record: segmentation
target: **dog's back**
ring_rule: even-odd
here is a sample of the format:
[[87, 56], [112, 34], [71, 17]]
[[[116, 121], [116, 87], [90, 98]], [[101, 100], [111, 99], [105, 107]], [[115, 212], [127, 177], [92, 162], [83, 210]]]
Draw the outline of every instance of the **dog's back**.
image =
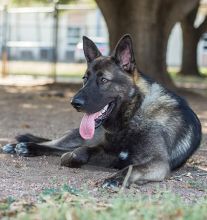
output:
[[150, 81], [143, 76], [138, 81], [138, 86], [144, 95], [143, 101], [140, 108], [138, 112], [142, 119], [142, 124], [138, 126], [153, 127], [154, 130], [159, 130], [160, 134], [164, 137], [168, 154], [171, 169], [175, 169], [183, 165], [186, 161], [195, 151], [199, 147], [201, 139], [201, 125], [199, 120], [196, 115], [188, 105], [185, 100], [164, 88], [162, 86], [155, 82]]

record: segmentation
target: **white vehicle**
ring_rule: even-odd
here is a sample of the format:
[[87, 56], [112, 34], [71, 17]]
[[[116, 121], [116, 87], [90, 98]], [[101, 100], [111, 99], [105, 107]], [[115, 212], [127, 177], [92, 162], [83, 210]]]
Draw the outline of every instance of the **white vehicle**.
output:
[[[106, 39], [102, 38], [93, 38], [92, 36], [91, 40], [92, 39], [100, 51], [104, 56], [107, 56], [109, 53], [109, 48], [108, 41]], [[75, 62], [84, 62], [85, 60], [85, 58], [83, 50], [83, 44], [82, 39], [76, 46], [74, 54], [74, 58]]]

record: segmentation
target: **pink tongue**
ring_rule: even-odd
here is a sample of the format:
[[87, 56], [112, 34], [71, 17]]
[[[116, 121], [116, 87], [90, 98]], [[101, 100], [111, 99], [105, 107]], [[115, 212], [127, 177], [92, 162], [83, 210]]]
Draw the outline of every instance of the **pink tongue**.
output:
[[95, 120], [100, 114], [100, 112], [96, 112], [98, 113], [90, 114], [85, 114], [82, 119], [80, 126], [79, 131], [80, 134], [83, 139], [92, 139], [94, 135], [95, 129]]

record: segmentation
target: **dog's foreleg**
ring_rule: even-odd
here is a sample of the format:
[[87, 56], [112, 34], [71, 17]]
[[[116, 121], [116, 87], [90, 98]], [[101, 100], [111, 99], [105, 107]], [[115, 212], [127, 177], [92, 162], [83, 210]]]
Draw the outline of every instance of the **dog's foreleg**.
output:
[[25, 134], [19, 135], [15, 137], [16, 141], [19, 142], [28, 142], [39, 143], [49, 141], [51, 140], [37, 136], [27, 133]]
[[[71, 150], [80, 145], [82, 141], [77, 128], [66, 133], [63, 137], [53, 140], [40, 139], [32, 135], [27, 135], [29, 134], [17, 136], [16, 139], [19, 143], [16, 143], [8, 144], [2, 147], [3, 152], [6, 153], [15, 153], [22, 156], [30, 156], [47, 155], [52, 154], [59, 155], [63, 153]], [[39, 141], [44, 140], [41, 142]]]
[[93, 139], [89, 140], [85, 140], [81, 137], [79, 133], [79, 129], [76, 129], [68, 131], [63, 137], [53, 140], [40, 143], [26, 142], [21, 142], [17, 144], [8, 144], [3, 147], [3, 152], [8, 153], [17, 153], [18, 155], [25, 156], [29, 156], [50, 155], [61, 155], [66, 152], [70, 152], [80, 147], [86, 147], [93, 148], [103, 143], [104, 141], [104, 131], [101, 127], [97, 129], [93, 138]]

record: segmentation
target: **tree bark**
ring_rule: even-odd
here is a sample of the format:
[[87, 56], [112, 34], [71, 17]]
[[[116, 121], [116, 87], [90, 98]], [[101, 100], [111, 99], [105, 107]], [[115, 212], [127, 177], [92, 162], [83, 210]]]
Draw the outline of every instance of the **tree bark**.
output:
[[98, 5], [100, 8], [106, 21], [108, 27], [110, 44], [111, 49], [114, 48], [118, 40], [123, 34], [128, 33], [132, 36], [134, 43], [134, 50], [138, 69], [152, 78], [169, 88], [174, 88], [172, 81], [167, 73], [166, 57], [168, 37], [175, 22], [179, 20], [191, 10], [199, 0], [148, 0], [96, 0]]
[[185, 76], [200, 76], [200, 74], [197, 61], [197, 47], [200, 37], [198, 33], [194, 30], [191, 29], [193, 28], [182, 24], [183, 45], [182, 60], [181, 69], [179, 73], [179, 74]]
[[206, 16], [204, 20], [199, 27], [194, 27], [194, 25], [198, 10], [199, 6], [199, 2], [194, 9], [190, 11], [190, 13], [186, 16], [184, 18], [181, 22], [182, 33], [183, 37], [183, 45], [182, 60], [181, 69], [179, 73], [180, 75], [189, 76], [201, 76], [200, 72], [199, 71], [197, 60], [197, 49], [198, 43], [202, 35], [207, 29], [207, 20]]

